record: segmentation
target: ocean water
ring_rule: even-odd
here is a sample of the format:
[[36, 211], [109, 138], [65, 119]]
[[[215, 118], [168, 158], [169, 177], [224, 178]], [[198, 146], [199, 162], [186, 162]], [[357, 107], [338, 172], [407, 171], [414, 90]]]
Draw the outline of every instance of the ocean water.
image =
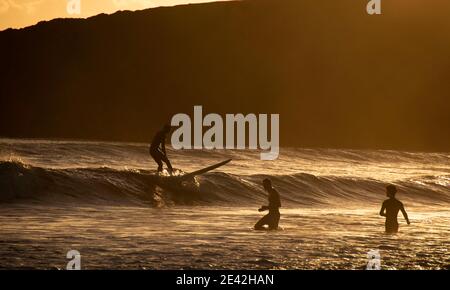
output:
[[[450, 153], [429, 153], [376, 150], [356, 150], [281, 148], [280, 158], [275, 161], [260, 161], [258, 151], [219, 150], [185, 151], [167, 150], [174, 167], [190, 172], [230, 158], [232, 162], [213, 171], [197, 177], [195, 182], [174, 186], [169, 179], [156, 175], [156, 166], [149, 156], [147, 144], [73, 141], [0, 139], [0, 268], [64, 269], [68, 261], [65, 254], [70, 250], [78, 250], [81, 254], [82, 269], [365, 269], [368, 251], [379, 250], [382, 269], [450, 269]], [[280, 192], [282, 204], [280, 225], [282, 229], [275, 231], [255, 231], [251, 228], [262, 215], [257, 210], [267, 199], [260, 182], [267, 177], [272, 178], [274, 187]], [[397, 196], [405, 205], [412, 223], [408, 227], [399, 214], [400, 232], [394, 235], [384, 234], [384, 218], [377, 215], [385, 197], [384, 188], [389, 182], [400, 188]]]

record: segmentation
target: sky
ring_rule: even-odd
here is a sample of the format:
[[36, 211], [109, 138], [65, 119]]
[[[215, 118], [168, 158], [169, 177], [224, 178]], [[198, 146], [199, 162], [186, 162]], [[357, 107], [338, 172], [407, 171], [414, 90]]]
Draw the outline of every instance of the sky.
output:
[[[161, 6], [170, 6], [182, 4], [193, 3], [212, 2], [218, 0], [0, 0], [0, 30], [4, 30], [8, 28], [20, 28], [33, 25], [43, 20], [50, 20], [56, 18], [65, 18], [69, 17], [84, 18], [103, 13], [112, 13], [119, 10], [136, 10]], [[79, 14], [77, 8], [80, 7]], [[78, 6], [77, 1], [80, 5]]]

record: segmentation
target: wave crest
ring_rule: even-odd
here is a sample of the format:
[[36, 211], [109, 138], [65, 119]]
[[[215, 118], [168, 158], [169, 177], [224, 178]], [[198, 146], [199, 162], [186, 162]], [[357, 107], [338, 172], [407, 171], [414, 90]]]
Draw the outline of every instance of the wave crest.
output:
[[[312, 205], [331, 204], [339, 202], [367, 203], [378, 202], [384, 198], [385, 183], [374, 179], [368, 179], [328, 176], [319, 176], [303, 173], [273, 176], [261, 175], [240, 176], [217, 171], [198, 176], [194, 183], [179, 184], [169, 177], [161, 177], [150, 171], [142, 170], [120, 170], [108, 167], [92, 168], [58, 169], [35, 167], [19, 161], [0, 161], [0, 203], [27, 202], [36, 202], [74, 204], [84, 203], [121, 204], [135, 204], [148, 206], [213, 204], [236, 205], [265, 203], [266, 195], [261, 186], [261, 180], [269, 176], [280, 193], [284, 205]], [[400, 190], [401, 198], [417, 203], [437, 204], [450, 201], [448, 186], [450, 181], [449, 176], [428, 176], [395, 182]]]

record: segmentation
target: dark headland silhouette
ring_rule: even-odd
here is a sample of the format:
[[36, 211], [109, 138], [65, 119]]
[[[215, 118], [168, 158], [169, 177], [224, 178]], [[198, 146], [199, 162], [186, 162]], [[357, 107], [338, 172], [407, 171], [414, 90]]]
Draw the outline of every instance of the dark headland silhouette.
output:
[[387, 1], [383, 3], [383, 15], [370, 16], [365, 13], [366, 0], [358, 4], [351, 0], [334, 1], [318, 0], [256, 0], [252, 1], [224, 2], [151, 9], [95, 16], [88, 19], [59, 19], [18, 30], [10, 29], [0, 32], [1, 77], [0, 82], [0, 136], [104, 139], [148, 142], [159, 126], [175, 113], [192, 113], [193, 105], [203, 105], [205, 113], [280, 113], [280, 143], [284, 146], [306, 146], [424, 150], [448, 150], [450, 143], [448, 132], [450, 128], [449, 97], [450, 37], [449, 1], [417, 2]]

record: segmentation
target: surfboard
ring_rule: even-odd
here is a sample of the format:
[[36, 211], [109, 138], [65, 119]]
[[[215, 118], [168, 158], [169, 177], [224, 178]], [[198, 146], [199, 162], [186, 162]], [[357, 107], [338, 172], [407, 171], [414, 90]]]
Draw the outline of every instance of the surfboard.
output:
[[185, 175], [175, 177], [181, 182], [192, 178], [198, 175], [203, 174], [210, 171], [222, 166], [230, 162], [233, 159], [229, 159], [216, 164], [215, 164], [199, 170], [185, 174]]

